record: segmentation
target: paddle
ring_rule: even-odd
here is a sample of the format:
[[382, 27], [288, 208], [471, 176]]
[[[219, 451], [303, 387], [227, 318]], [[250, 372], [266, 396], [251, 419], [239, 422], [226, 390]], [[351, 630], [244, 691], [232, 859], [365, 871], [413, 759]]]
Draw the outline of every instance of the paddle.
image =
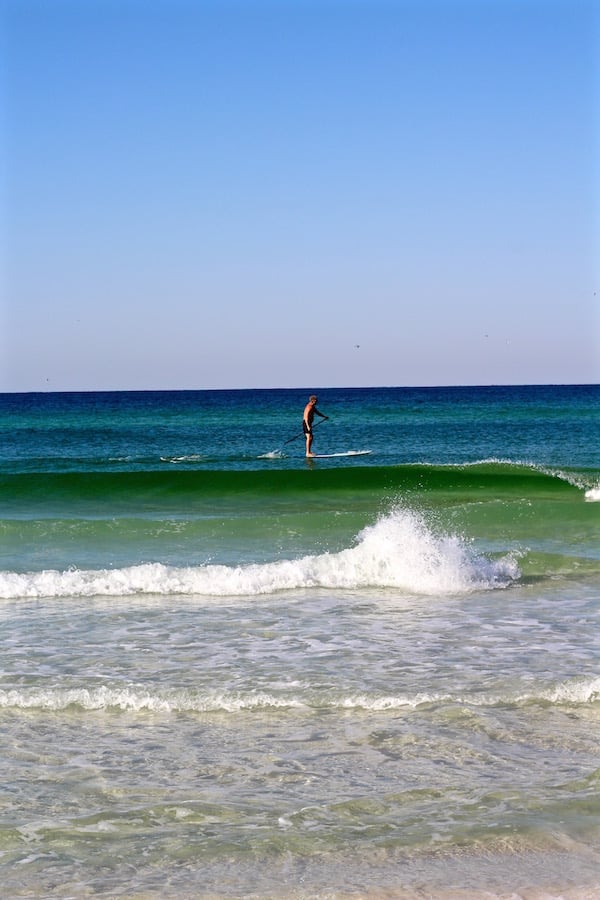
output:
[[[267, 453], [266, 456], [273, 456], [279, 453], [283, 450], [283, 447], [297, 439], [297, 438], [305, 436], [304, 431], [303, 431], [296, 434], [290, 438], [286, 440], [282, 446], [276, 450], [271, 451], [268, 455]], [[323, 417], [320, 421], [313, 425], [313, 431], [327, 419]]]

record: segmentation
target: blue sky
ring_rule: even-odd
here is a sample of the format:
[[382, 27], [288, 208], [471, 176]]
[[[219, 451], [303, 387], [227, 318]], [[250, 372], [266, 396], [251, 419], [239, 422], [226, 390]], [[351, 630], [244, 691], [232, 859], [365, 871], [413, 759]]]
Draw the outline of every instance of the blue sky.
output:
[[6, 391], [600, 382], [600, 225], [600, 14], [592, 0], [140, 0], [0, 0], [1, 197], [2, 281], [0, 390]]

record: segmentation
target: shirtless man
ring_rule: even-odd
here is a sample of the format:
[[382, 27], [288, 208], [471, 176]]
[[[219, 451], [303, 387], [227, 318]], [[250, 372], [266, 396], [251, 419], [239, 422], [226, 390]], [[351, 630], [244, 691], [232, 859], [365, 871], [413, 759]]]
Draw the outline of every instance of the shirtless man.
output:
[[303, 421], [303, 431], [306, 437], [306, 457], [314, 456], [311, 450], [313, 438], [313, 422], [315, 413], [323, 419], [328, 419], [328, 416], [324, 415], [317, 409], [316, 404], [318, 399], [316, 395], [311, 395], [307, 404], [304, 410]]

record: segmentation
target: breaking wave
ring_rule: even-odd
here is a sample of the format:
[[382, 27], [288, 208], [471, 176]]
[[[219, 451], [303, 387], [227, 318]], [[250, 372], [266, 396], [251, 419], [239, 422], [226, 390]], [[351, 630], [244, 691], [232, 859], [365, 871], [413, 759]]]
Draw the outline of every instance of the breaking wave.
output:
[[519, 578], [519, 569], [513, 554], [494, 560], [476, 552], [461, 536], [435, 532], [417, 513], [396, 509], [359, 533], [354, 546], [335, 553], [326, 553], [257, 564], [176, 567], [157, 563], [146, 563], [118, 569], [47, 571], [23, 573], [0, 572], [0, 597], [6, 599], [52, 597], [130, 596], [139, 594], [226, 596], [260, 596], [288, 590], [319, 588], [338, 589], [395, 588], [417, 594], [442, 595], [505, 587]]

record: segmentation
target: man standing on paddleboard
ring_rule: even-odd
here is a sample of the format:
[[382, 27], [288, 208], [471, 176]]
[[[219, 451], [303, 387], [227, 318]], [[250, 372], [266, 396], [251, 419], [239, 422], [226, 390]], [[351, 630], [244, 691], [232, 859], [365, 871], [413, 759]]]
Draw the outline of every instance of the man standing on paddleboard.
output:
[[313, 439], [313, 422], [315, 413], [323, 419], [328, 419], [328, 417], [320, 412], [316, 406], [318, 399], [317, 395], [311, 395], [307, 404], [304, 410], [303, 421], [303, 431], [306, 437], [306, 457], [314, 456], [311, 450]]

